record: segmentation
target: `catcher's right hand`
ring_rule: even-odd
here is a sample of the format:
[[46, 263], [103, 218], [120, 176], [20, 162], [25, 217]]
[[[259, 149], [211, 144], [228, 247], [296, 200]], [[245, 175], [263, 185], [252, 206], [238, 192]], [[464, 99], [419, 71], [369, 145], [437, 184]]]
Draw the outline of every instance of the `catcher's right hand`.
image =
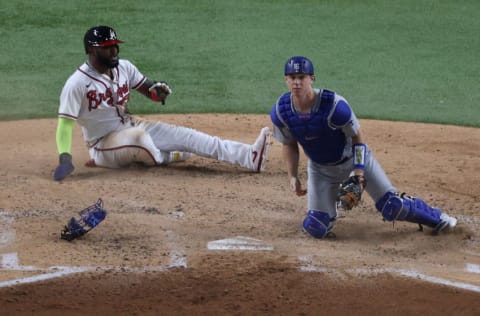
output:
[[291, 177], [290, 182], [290, 189], [298, 196], [304, 196], [307, 192], [307, 190], [306, 189], [302, 189], [301, 183], [297, 177]]
[[366, 186], [366, 181], [364, 177], [365, 176], [356, 175], [349, 177], [346, 181], [341, 184], [340, 189], [337, 195], [337, 200], [342, 208], [346, 210], [350, 210], [354, 207], [358, 205], [361, 199], [361, 196]]

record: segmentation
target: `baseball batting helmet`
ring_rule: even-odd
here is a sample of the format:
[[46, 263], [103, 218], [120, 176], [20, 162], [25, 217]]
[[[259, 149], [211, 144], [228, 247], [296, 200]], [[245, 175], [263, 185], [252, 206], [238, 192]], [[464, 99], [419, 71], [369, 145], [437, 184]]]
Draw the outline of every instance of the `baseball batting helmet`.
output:
[[312, 63], [308, 58], [301, 56], [295, 56], [288, 59], [288, 60], [285, 65], [285, 72], [284, 70], [285, 75], [296, 74], [303, 74], [314, 75], [314, 68]]
[[103, 26], [102, 25], [93, 27], [86, 32], [84, 38], [84, 43], [85, 51], [88, 55], [88, 46], [100, 47], [104, 47], [109, 46], [116, 45], [124, 41], [119, 40], [114, 29], [108, 26]]

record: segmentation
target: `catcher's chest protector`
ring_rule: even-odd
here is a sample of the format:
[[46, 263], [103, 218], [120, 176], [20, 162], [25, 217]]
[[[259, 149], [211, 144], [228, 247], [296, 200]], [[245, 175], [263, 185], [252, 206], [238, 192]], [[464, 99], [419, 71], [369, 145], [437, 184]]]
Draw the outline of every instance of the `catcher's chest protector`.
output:
[[335, 93], [327, 90], [323, 90], [320, 95], [320, 104], [315, 104], [310, 113], [300, 113], [294, 110], [291, 100], [291, 93], [286, 93], [277, 101], [276, 108], [276, 114], [280, 121], [284, 123], [291, 133], [301, 145], [309, 158], [316, 163], [323, 164], [333, 163], [339, 161], [342, 157], [346, 143], [345, 134], [339, 129], [333, 129], [329, 123], [329, 117], [334, 105]]

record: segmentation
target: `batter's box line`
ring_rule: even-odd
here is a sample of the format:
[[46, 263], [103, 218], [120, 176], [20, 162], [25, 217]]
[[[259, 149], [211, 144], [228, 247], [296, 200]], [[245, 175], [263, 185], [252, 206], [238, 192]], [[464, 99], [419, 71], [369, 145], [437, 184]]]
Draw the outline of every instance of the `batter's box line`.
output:
[[457, 218], [460, 221], [458, 222], [469, 224], [474, 224], [475, 226], [480, 225], [480, 218], [475, 217], [471, 217], [462, 215], [458, 215]]
[[[301, 263], [298, 267], [299, 270], [303, 272], [320, 272], [325, 273], [327, 272], [341, 274], [341, 273], [361, 275], [373, 275], [385, 273], [391, 273], [406, 277], [418, 279], [431, 283], [439, 284], [480, 293], [480, 286], [461, 282], [454, 281], [443, 278], [435, 277], [420, 273], [414, 270], [397, 269], [393, 268], [357, 269], [349, 269], [343, 270], [321, 267], [314, 264], [312, 258], [309, 256], [299, 256], [298, 258]], [[466, 271], [472, 273], [479, 273], [480, 269], [480, 266], [473, 264], [466, 264]]]
[[112, 271], [138, 273], [153, 272], [165, 272], [172, 269], [187, 268], [186, 259], [176, 254], [174, 258], [171, 258], [170, 264], [163, 266], [124, 267], [120, 266], [54, 266], [43, 268], [32, 266], [22, 266], [18, 264], [18, 258], [16, 253], [9, 253], [7, 254], [1, 254], [1, 262], [0, 271], [29, 271], [44, 272], [32, 276], [10, 280], [0, 282], [0, 288], [43, 281], [55, 278], [58, 278], [77, 273], [90, 272], [101, 272]]

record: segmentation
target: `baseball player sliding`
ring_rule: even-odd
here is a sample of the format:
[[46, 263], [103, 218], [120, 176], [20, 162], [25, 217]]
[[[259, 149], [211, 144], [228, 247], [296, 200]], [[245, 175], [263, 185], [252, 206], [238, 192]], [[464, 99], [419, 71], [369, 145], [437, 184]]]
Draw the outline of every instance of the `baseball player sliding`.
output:
[[151, 166], [162, 165], [187, 159], [193, 154], [218, 160], [258, 172], [263, 171], [270, 144], [270, 131], [268, 127], [264, 127], [253, 145], [222, 139], [188, 128], [140, 118], [130, 114], [127, 105], [131, 89], [135, 90], [154, 101], [163, 103], [172, 90], [166, 82], [152, 82], [146, 77], [128, 60], [119, 59], [119, 46], [122, 42], [110, 26], [95, 26], [87, 31], [84, 36], [84, 45], [88, 60], [75, 71], [67, 80], [61, 92], [56, 135], [56, 142], [59, 155], [59, 164], [53, 175], [53, 179], [59, 181], [71, 174], [74, 169], [71, 152], [73, 125], [76, 120], [81, 126], [84, 138], [88, 146], [91, 159], [85, 164], [90, 167], [120, 168], [138, 162]]
[[[436, 232], [455, 227], [458, 220], [436, 208], [432, 207], [420, 198], [399, 194], [366, 144], [360, 130], [359, 122], [347, 101], [341, 96], [332, 91], [311, 88], [315, 78], [313, 64], [309, 59], [301, 56], [295, 56], [287, 60], [284, 69], [285, 81], [289, 91], [280, 96], [271, 112], [271, 119], [274, 125], [274, 137], [283, 144], [283, 154], [289, 177], [291, 190], [299, 196], [307, 194], [308, 200], [308, 209], [303, 224], [304, 230], [317, 238], [330, 236], [337, 219], [337, 202], [345, 209], [350, 209], [359, 203], [364, 188], [373, 199], [377, 209], [387, 221], [406, 221], [428, 226]], [[308, 158], [308, 185], [306, 190], [302, 188], [298, 176], [299, 154], [299, 143]]]

